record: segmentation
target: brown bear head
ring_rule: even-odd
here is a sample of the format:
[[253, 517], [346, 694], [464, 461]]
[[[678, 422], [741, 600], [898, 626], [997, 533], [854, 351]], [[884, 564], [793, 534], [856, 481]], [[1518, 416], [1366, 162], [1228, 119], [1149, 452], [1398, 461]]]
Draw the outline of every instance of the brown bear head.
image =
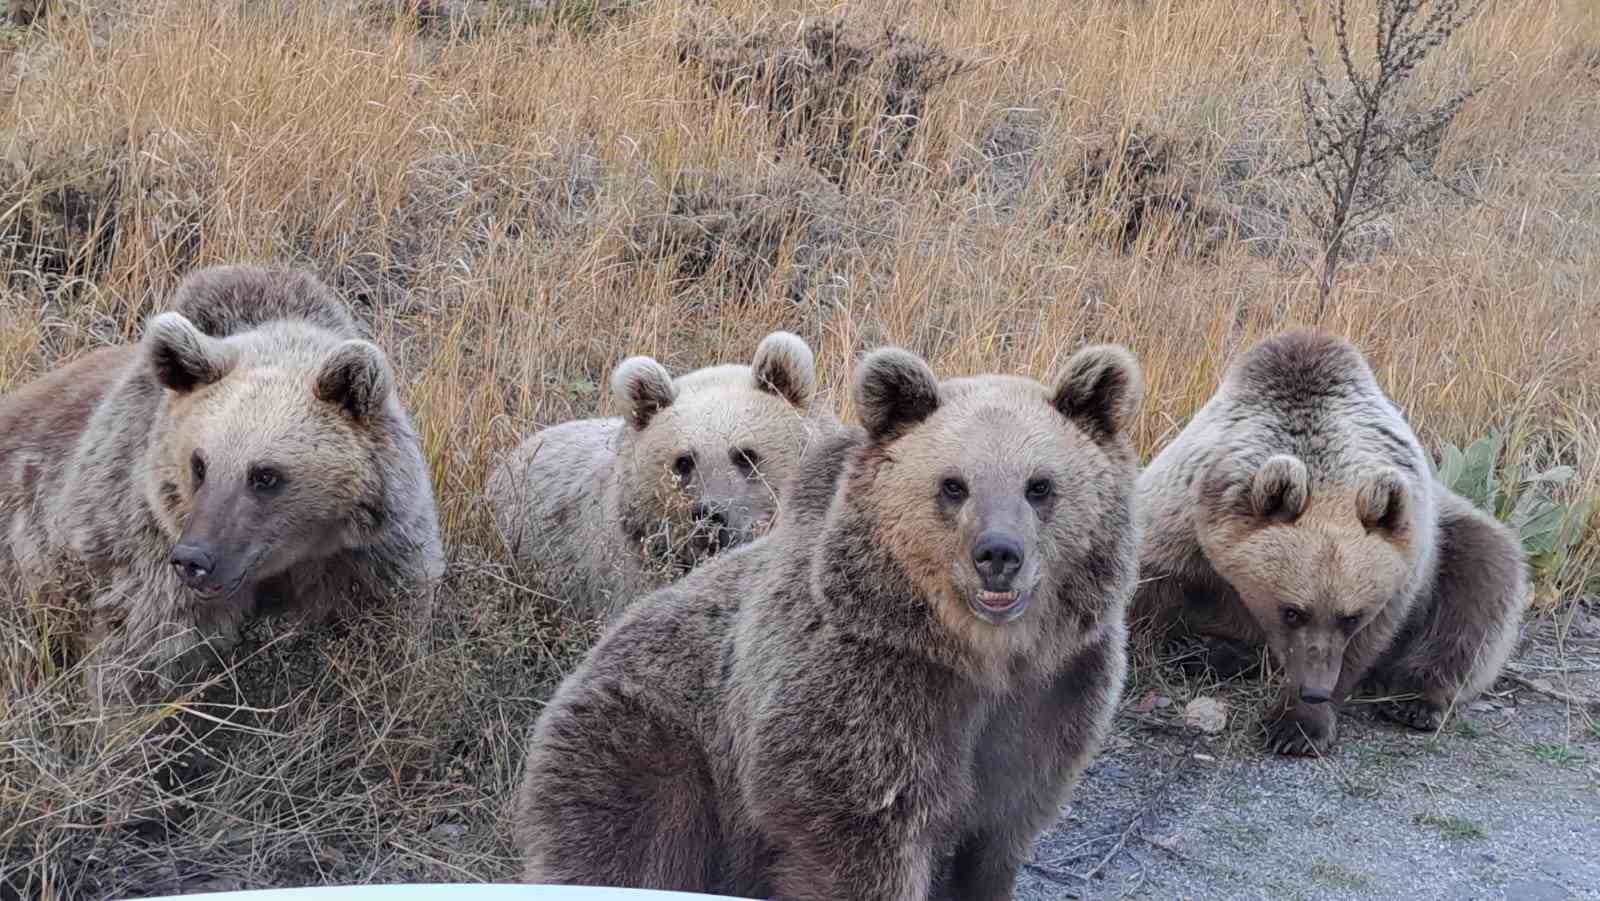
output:
[[764, 531], [775, 515], [778, 489], [796, 468], [810, 434], [807, 415], [817, 388], [813, 355], [803, 340], [786, 332], [774, 332], [761, 341], [749, 366], [730, 364], [701, 369], [674, 380], [662, 364], [645, 356], [624, 360], [613, 372], [610, 386], [623, 405], [625, 422], [618, 453], [623, 529], [632, 539], [644, 542], [657, 559], [686, 567], [723, 549], [743, 543]]
[[1301, 699], [1315, 703], [1335, 699], [1345, 647], [1390, 601], [1405, 592], [1417, 568], [1415, 489], [1394, 468], [1376, 467], [1350, 485], [1314, 484], [1303, 460], [1278, 453], [1258, 463], [1225, 455], [1208, 466], [1196, 483], [1196, 527], [1201, 547], [1220, 577], [1229, 582], [1266, 635], [1270, 649], [1285, 668], [1290, 687], [1298, 689]]
[[146, 497], [159, 523], [174, 543], [170, 561], [182, 582], [204, 600], [249, 602], [251, 587], [301, 561], [330, 555], [359, 543], [360, 536], [381, 525], [382, 489], [374, 459], [377, 421], [388, 419], [393, 380], [382, 351], [364, 340], [341, 340], [316, 326], [281, 321], [221, 339], [206, 335], [180, 313], [166, 312], [150, 321], [141, 350], [165, 396], [146, 461]]
[[1108, 619], [1118, 582], [1130, 583], [1134, 556], [1131, 499], [1135, 460], [1126, 436], [1142, 398], [1142, 377], [1134, 358], [1123, 348], [1108, 345], [1085, 348], [1074, 354], [1052, 388], [1026, 378], [996, 374], [939, 381], [924, 360], [899, 348], [883, 348], [865, 356], [856, 373], [855, 401], [868, 442], [869, 467], [857, 468], [846, 491], [862, 493], [878, 540], [945, 627], [992, 659], [1038, 651], [1048, 642], [1077, 641]]

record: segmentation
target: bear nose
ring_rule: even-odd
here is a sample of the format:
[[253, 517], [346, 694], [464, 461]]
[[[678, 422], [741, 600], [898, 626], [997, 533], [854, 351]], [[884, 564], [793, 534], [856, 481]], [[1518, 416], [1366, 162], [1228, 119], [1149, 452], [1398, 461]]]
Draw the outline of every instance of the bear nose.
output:
[[691, 512], [694, 519], [699, 522], [703, 522], [720, 527], [726, 527], [728, 522], [725, 510], [722, 505], [709, 503], [705, 501], [698, 501], [694, 504]]
[[1322, 704], [1331, 701], [1331, 695], [1329, 691], [1323, 688], [1301, 687], [1299, 695], [1302, 702], [1313, 704]]
[[1006, 590], [1023, 564], [1024, 552], [1020, 542], [1012, 536], [997, 532], [986, 532], [980, 535], [973, 549], [972, 556], [975, 567], [985, 583], [985, 587], [991, 590]]
[[183, 543], [175, 547], [169, 560], [181, 581], [189, 587], [197, 587], [214, 571], [215, 565], [214, 557], [206, 548], [192, 544]]

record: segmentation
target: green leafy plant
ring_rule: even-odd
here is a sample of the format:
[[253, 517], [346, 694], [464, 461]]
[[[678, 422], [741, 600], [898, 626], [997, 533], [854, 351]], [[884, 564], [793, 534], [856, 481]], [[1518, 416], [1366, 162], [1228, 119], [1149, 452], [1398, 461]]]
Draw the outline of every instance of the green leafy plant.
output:
[[1561, 504], [1549, 492], [1573, 478], [1576, 473], [1572, 467], [1563, 465], [1537, 472], [1504, 474], [1498, 471], [1504, 439], [1500, 432], [1492, 432], [1463, 449], [1451, 444], [1444, 445], [1436, 474], [1443, 484], [1506, 523], [1518, 534], [1536, 578], [1544, 578], [1560, 571], [1582, 534], [1589, 512], [1587, 503]]

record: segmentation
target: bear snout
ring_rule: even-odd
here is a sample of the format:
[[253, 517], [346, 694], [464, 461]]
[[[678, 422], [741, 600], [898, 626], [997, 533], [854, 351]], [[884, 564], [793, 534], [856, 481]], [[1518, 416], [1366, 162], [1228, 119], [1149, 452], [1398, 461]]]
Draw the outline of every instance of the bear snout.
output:
[[217, 590], [221, 587], [212, 577], [216, 569], [215, 556], [209, 548], [189, 542], [182, 542], [175, 546], [170, 557], [170, 563], [183, 584], [193, 590], [204, 592]]
[[1014, 581], [1025, 560], [1025, 552], [1021, 542], [1012, 535], [994, 530], [981, 533], [973, 547], [972, 554], [973, 564], [981, 579], [986, 593], [1011, 593]]
[[728, 521], [726, 504], [716, 503], [701, 500], [694, 503], [691, 513], [694, 520], [698, 523], [721, 529], [726, 528]]

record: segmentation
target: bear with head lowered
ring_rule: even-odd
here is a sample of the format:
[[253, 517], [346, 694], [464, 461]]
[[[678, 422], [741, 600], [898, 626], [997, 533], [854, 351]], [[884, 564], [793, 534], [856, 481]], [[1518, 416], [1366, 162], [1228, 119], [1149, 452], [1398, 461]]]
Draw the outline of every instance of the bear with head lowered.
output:
[[817, 384], [812, 352], [801, 338], [777, 331], [760, 341], [751, 363], [710, 366], [673, 378], [662, 364], [643, 355], [626, 359], [612, 372], [611, 389], [625, 409], [622, 417], [572, 421], [543, 430], [525, 440], [490, 472], [486, 492], [492, 514], [515, 560], [546, 596], [573, 602], [584, 615], [613, 616], [623, 605], [676, 578], [720, 550], [736, 546], [765, 531], [775, 514], [780, 491], [808, 447], [836, 423], [811, 411]]
[[1108, 728], [1125, 677], [1125, 609], [1136, 579], [1135, 457], [1125, 436], [1143, 394], [1140, 371], [1126, 350], [1102, 345], [1075, 353], [1052, 388], [1024, 378], [997, 375], [939, 380], [921, 358], [893, 347], [872, 352], [857, 366], [855, 400], [862, 427], [842, 430], [809, 455], [788, 487], [777, 524], [768, 535], [711, 561], [627, 609], [559, 688], [535, 725], [512, 818], [529, 881], [687, 890], [784, 899], [1007, 899], [1036, 834], [1052, 821]]
[[133, 690], [148, 675], [166, 676], [191, 667], [203, 642], [223, 651], [251, 615], [285, 613], [314, 622], [364, 605], [397, 602], [423, 637], [444, 564], [428, 467], [382, 351], [365, 339], [329, 289], [305, 272], [232, 264], [201, 269], [180, 280], [169, 309], [148, 321], [140, 344], [99, 349], [0, 399], [0, 575], [14, 602], [77, 610], [69, 645], [108, 665], [87, 668], [100, 702], [106, 689]]
[[1163, 640], [1189, 632], [1215, 641], [1210, 652], [1217, 669], [1233, 669], [1264, 644], [1285, 671], [1285, 689], [1266, 714], [1269, 745], [1282, 754], [1326, 754], [1336, 737], [1335, 707], [1362, 686], [1382, 692], [1379, 713], [1417, 729], [1437, 729], [1450, 706], [1467, 702], [1495, 679], [1514, 644], [1529, 592], [1523, 552], [1511, 530], [1438, 482], [1428, 458], [1397, 407], [1384, 395], [1363, 355], [1347, 341], [1317, 332], [1291, 331], [1258, 342], [1229, 366], [1218, 390], [1177, 438], [1146, 467], [1138, 481], [1143, 537], [1140, 587], [1131, 616]]

